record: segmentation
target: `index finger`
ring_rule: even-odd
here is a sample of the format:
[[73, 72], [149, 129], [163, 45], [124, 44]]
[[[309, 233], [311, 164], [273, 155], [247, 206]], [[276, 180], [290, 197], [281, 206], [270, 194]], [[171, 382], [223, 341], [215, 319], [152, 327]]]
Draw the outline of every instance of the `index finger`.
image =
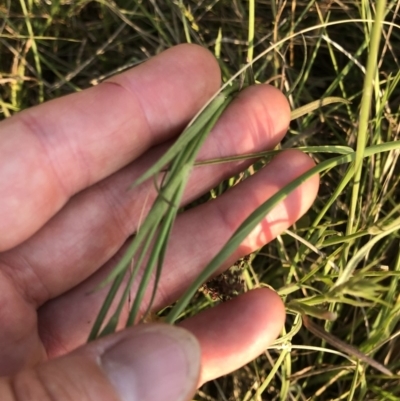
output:
[[192, 45], [181, 45], [168, 50], [133, 69], [90, 89], [52, 101], [22, 112], [0, 124], [0, 218], [2, 230], [0, 230], [0, 252], [8, 249], [22, 242], [34, 233], [62, 207], [72, 195], [93, 184], [123, 167], [151, 146], [170, 138], [182, 129], [192, 116], [219, 87], [220, 75], [217, 63], [208, 50]]

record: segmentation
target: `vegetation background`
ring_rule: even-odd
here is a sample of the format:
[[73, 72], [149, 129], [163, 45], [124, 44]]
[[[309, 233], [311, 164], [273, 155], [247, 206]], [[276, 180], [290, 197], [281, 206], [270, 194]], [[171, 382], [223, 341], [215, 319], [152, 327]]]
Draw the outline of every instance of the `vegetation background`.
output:
[[[334, 151], [341, 146], [358, 147], [360, 135], [364, 137], [367, 147], [399, 140], [400, 67], [400, 1], [388, 1], [384, 8], [384, 23], [377, 61], [379, 70], [366, 80], [366, 67], [373, 56], [370, 50], [373, 39], [373, 19], [381, 1], [353, 0], [230, 0], [0, 0], [0, 118], [6, 118], [23, 109], [53, 98], [98, 84], [107, 77], [134, 66], [169, 47], [182, 42], [197, 43], [213, 51], [220, 63], [223, 79], [227, 80], [245, 64], [274, 44], [281, 42], [273, 51], [269, 51], [252, 65], [256, 83], [269, 83], [278, 87], [287, 95], [293, 109], [328, 96], [339, 96], [351, 102], [345, 105], [329, 105], [294, 121], [281, 147], [300, 147], [331, 146]], [[383, 152], [363, 160], [358, 195], [354, 198], [354, 175], [349, 164], [324, 171], [318, 199], [307, 215], [294, 227], [275, 241], [244, 260], [228, 273], [199, 292], [187, 313], [223, 299], [240, 290], [236, 284], [244, 280], [244, 289], [267, 285], [273, 287], [284, 299], [289, 311], [285, 333], [280, 340], [256, 360], [237, 372], [204, 385], [195, 396], [197, 400], [400, 400], [400, 382], [398, 377], [380, 373], [354, 357], [346, 357], [347, 351], [339, 346], [338, 350], [304, 326], [301, 314], [328, 320], [314, 320], [321, 328], [385, 365], [395, 374], [400, 371], [400, 296], [398, 284], [400, 268], [399, 233], [400, 189], [399, 142]], [[248, 174], [251, 170], [217, 187], [210, 196], [216, 195]], [[332, 156], [323, 152], [312, 153], [318, 164]], [[365, 100], [366, 81], [373, 98]], [[362, 103], [371, 114], [362, 116]]]

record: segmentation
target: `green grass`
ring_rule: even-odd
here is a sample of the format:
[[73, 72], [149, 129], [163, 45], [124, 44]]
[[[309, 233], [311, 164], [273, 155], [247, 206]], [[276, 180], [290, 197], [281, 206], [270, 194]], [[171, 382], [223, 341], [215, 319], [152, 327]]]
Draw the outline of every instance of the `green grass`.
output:
[[[321, 189], [313, 208], [289, 231], [245, 261], [242, 275], [248, 289], [259, 285], [273, 287], [284, 299], [289, 312], [285, 333], [264, 355], [235, 373], [204, 385], [196, 396], [196, 400], [400, 400], [400, 382], [362, 364], [355, 371], [344, 350], [333, 352], [334, 348], [302, 325], [301, 314], [326, 319], [325, 330], [397, 372], [400, 368], [399, 320], [400, 316], [399, 278], [400, 272], [399, 233], [400, 189], [399, 137], [400, 71], [398, 49], [400, 45], [399, 6], [397, 1], [351, 1], [245, 1], [241, 0], [163, 1], [61, 1], [11, 0], [0, 6], [2, 23], [0, 33], [0, 109], [4, 119], [18, 111], [46, 100], [86, 88], [175, 44], [188, 41], [208, 47], [218, 58], [223, 76], [226, 82], [249, 61], [255, 60], [252, 67], [256, 83], [268, 82], [285, 91], [293, 110], [317, 100], [335, 95], [348, 101], [345, 105], [330, 104], [294, 119], [281, 148], [301, 147], [311, 152], [322, 172]], [[210, 296], [199, 293], [182, 312], [187, 315], [214, 303]], [[338, 156], [323, 152], [323, 145], [338, 153], [349, 148], [357, 150], [355, 154]], [[387, 22], [379, 30], [372, 21], [376, 14]], [[215, 189], [212, 194], [218, 194], [234, 181], [230, 180]]]

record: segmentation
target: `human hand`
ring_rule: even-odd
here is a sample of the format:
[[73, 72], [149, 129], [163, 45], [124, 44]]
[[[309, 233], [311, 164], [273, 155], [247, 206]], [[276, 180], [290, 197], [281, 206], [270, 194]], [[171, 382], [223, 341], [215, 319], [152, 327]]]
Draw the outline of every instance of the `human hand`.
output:
[[[162, 154], [172, 140], [220, 85], [220, 69], [211, 54], [198, 46], [182, 45], [171, 49], [143, 64], [90, 89], [52, 101], [22, 112], [0, 124], [0, 352], [0, 373], [9, 378], [0, 379], [0, 394], [3, 401], [48, 400], [142, 400], [187, 400], [201, 383], [232, 371], [256, 357], [278, 336], [284, 321], [284, 308], [279, 297], [267, 288], [254, 290], [180, 323], [181, 329], [161, 324], [140, 325], [84, 345], [94, 319], [104, 299], [106, 289], [92, 292], [115, 264], [129, 236], [133, 234], [156, 195], [152, 182], [147, 182], [129, 192], [125, 189]], [[313, 166], [312, 159], [294, 150], [281, 153], [265, 168], [216, 200], [197, 207], [178, 216], [167, 254], [154, 307], [155, 311], [173, 302], [226, 242], [232, 233], [254, 209], [282, 187]], [[274, 147], [286, 133], [290, 113], [286, 98], [271, 86], [259, 85], [244, 90], [227, 109], [203, 147], [199, 157], [205, 159], [255, 152]], [[265, 218], [221, 269], [268, 242], [298, 219], [313, 202], [318, 186], [318, 177], [314, 177], [293, 192]], [[188, 203], [224, 179], [244, 169], [248, 161], [194, 168], [184, 196], [184, 203]]]

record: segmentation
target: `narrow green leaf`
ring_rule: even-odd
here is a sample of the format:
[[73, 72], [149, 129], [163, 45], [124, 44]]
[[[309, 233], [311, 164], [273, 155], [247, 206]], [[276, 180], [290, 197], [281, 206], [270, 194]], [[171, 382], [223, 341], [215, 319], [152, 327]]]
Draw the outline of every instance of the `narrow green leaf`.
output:
[[213, 127], [218, 119], [229, 104], [231, 102], [232, 98], [224, 93], [220, 93], [213, 101], [187, 129], [182, 134], [163, 156], [150, 168], [132, 184], [131, 188], [141, 184], [152, 176], [156, 174], [172, 160], [193, 138], [199, 135], [199, 132], [205, 129], [205, 127]]
[[318, 100], [309, 103], [296, 109], [291, 112], [291, 121], [310, 113], [324, 106], [334, 103], [342, 103], [347, 104], [351, 103], [347, 100], [339, 97], [329, 97]]

